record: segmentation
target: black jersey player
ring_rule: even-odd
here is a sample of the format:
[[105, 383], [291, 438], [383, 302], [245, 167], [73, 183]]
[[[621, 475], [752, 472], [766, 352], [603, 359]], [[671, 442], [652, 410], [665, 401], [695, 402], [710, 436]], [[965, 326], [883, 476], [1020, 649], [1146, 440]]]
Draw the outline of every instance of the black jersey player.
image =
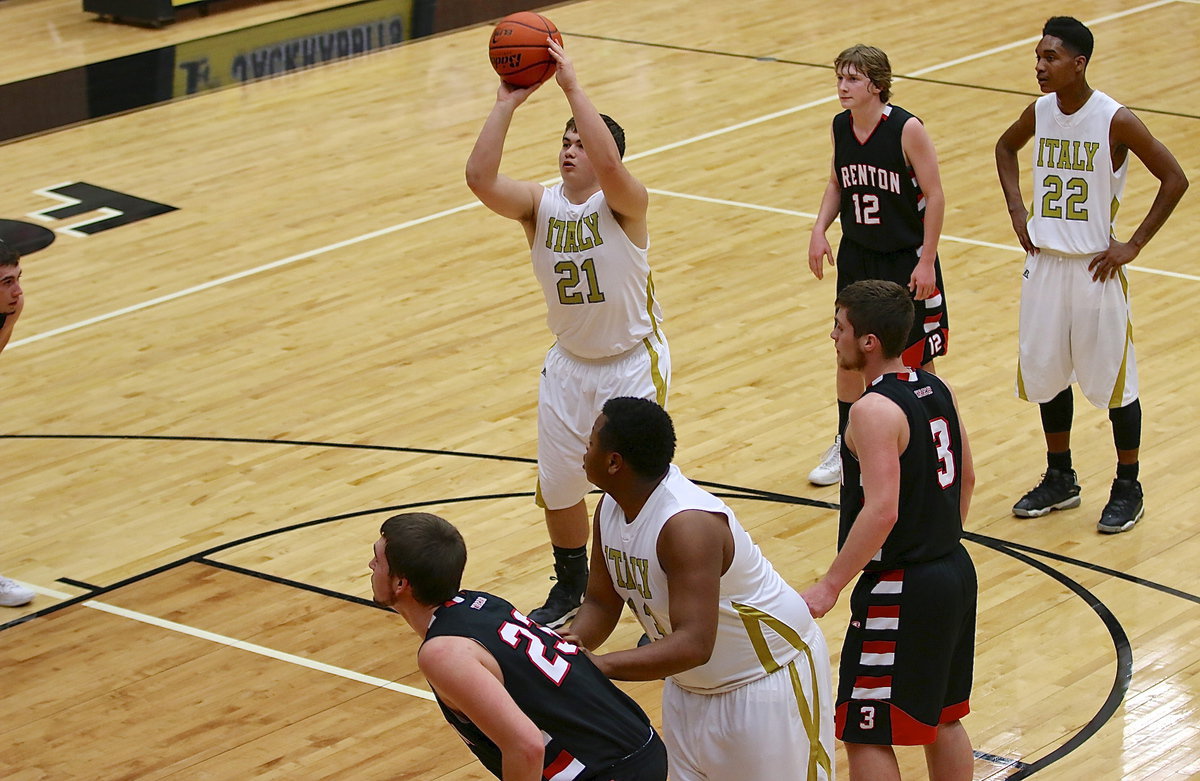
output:
[[914, 308], [907, 290], [890, 281], [865, 280], [846, 287], [837, 297], [833, 332], [839, 367], [861, 374], [867, 389], [852, 407], [842, 446], [843, 466], [839, 552], [822, 579], [802, 594], [816, 617], [828, 613], [852, 578], [859, 577], [851, 596], [851, 616], [841, 656], [835, 721], [837, 737], [846, 743], [852, 781], [899, 779], [894, 745], [924, 745], [931, 778], [940, 781], [971, 779], [973, 758], [970, 741], [960, 719], [968, 713], [972, 674], [977, 582], [974, 567], [960, 540], [974, 485], [974, 471], [968, 441], [950, 388], [934, 374], [906, 367], [900, 357]]
[[[808, 255], [811, 272], [820, 280], [825, 260], [834, 265], [834, 255], [825, 233], [835, 218], [840, 218], [842, 238], [837, 255], [837, 291], [860, 279], [887, 279], [907, 287], [916, 302], [917, 315], [905, 340], [903, 356], [906, 366], [933, 369], [934, 357], [945, 354], [948, 346], [948, 321], [937, 252], [945, 208], [935, 148], [922, 122], [903, 108], [891, 104], [891, 67], [886, 54], [879, 49], [859, 44], [842, 52], [835, 61], [839, 101], [845, 110], [834, 118], [831, 130], [834, 150], [832, 168], [810, 240]], [[845, 427], [850, 404], [863, 392], [861, 376], [838, 368], [837, 393], [839, 416], [838, 437], [808, 478], [817, 486], [838, 483], [840, 472], [840, 436]]]
[[418, 665], [431, 686], [444, 715], [485, 767], [500, 779], [557, 779], [561, 781], [665, 781], [667, 769], [666, 749], [641, 708], [597, 669], [584, 652], [552, 631], [526, 618], [504, 599], [484, 592], [459, 590], [467, 553], [462, 537], [448, 521], [429, 513], [405, 513], [385, 520], [370, 563], [374, 600], [400, 613], [424, 641], [418, 653]]

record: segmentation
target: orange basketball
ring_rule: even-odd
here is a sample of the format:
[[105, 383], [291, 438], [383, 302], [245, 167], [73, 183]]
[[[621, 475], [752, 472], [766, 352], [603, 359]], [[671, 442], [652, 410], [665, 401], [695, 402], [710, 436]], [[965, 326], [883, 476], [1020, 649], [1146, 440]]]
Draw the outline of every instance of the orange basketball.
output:
[[506, 83], [516, 87], [529, 87], [544, 81], [554, 73], [556, 62], [550, 55], [546, 41], [547, 37], [552, 37], [557, 43], [562, 44], [562, 38], [554, 24], [547, 18], [534, 12], [524, 11], [505, 16], [494, 28], [489, 45], [489, 55], [493, 68]]

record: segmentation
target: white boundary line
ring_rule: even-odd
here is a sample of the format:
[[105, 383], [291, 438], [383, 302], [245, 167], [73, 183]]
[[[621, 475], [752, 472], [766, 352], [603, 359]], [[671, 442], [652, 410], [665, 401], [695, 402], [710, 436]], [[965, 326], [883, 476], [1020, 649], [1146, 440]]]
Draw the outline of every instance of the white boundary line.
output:
[[[939, 70], [980, 59], [998, 53], [1021, 47], [1034, 45], [1041, 40], [1042, 36], [1038, 35], [986, 50], [975, 54], [962, 57], [944, 63], [931, 66], [912, 72], [906, 75], [917, 77]], [[1089, 20], [1085, 24], [1090, 27], [1180, 1], [1181, 0], [1157, 0], [1149, 3]], [[1196, 2], [1196, 0], [1182, 0], [1186, 2]]]
[[[648, 192], [665, 196], [735, 207], [799, 217], [815, 220], [816, 214], [794, 210], [748, 203], [675, 192], [657, 189], [648, 188]], [[985, 241], [952, 236], [944, 234], [939, 238], [943, 240], [1002, 250], [1008, 250], [1016, 252], [1024, 252], [1019, 246], [1006, 245]]]
[[[647, 188], [650, 193], [659, 195], [715, 204], [805, 218], [815, 220], [817, 215], [800, 211], [743, 202], [675, 192], [652, 188]], [[1009, 245], [943, 234], [941, 240], [1024, 254], [1024, 250], [1019, 245]], [[1127, 265], [1126, 269], [1151, 274], [1200, 282], [1200, 276], [1151, 268]], [[1200, 0], [1188, 0], [1187, 1], [1200, 3]]]
[[[7, 346], [9, 350], [109, 320], [291, 264], [471, 209], [481, 205], [478, 201], [465, 204], [291, 256], [123, 308], [14, 341]], [[636, 160], [737, 131], [835, 101], [836, 95], [825, 97], [628, 156], [627, 161]], [[912, 72], [910, 76], [918, 76], [1037, 42], [1041, 37], [1023, 39]], [[1087, 24], [1095, 25], [1176, 2], [1193, 0], [1157, 0], [1147, 4], [1093, 19]], [[1200, 277], [1174, 272], [1129, 266], [1130, 270], [1184, 279], [1200, 281]], [[943, 237], [957, 242], [1004, 249], [1012, 247], [960, 238]], [[658, 191], [663, 194], [706, 200], [701, 197]], [[808, 214], [786, 210], [777, 210], [781, 213], [812, 217]], [[712, 203], [724, 203], [713, 198]], [[771, 209], [744, 205], [750, 208]], [[729, 201], [729, 205], [743, 205]]]
[[261, 273], [329, 252], [358, 244], [385, 235], [432, 221], [480, 206], [481, 202], [475, 201], [368, 233], [291, 256], [152, 299], [9, 343], [8, 350], [17, 347], [145, 309]]
[[[95, 600], [90, 600], [80, 603], [87, 607], [118, 616], [277, 660], [373, 686], [390, 690], [431, 701], [435, 701], [434, 695], [427, 691], [309, 659], [164, 619], [119, 607]], [[43, 595], [63, 600], [71, 598], [69, 594], [16, 581]]]

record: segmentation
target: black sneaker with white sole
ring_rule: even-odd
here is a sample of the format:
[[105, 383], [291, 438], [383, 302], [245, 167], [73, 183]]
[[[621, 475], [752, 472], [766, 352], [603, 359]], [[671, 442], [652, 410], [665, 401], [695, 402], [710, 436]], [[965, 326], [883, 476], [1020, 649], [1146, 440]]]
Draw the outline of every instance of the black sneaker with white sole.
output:
[[1113, 482], [1109, 500], [1102, 512], [1097, 528], [1098, 532], [1111, 534], [1128, 531], [1140, 520], [1144, 513], [1143, 491], [1139, 482], [1135, 480], [1118, 479]]
[[558, 629], [567, 623], [578, 611], [582, 603], [584, 587], [573, 588], [559, 579], [552, 587], [544, 604], [540, 607], [530, 612], [528, 618], [535, 622], [552, 629]]
[[1017, 517], [1040, 517], [1053, 511], [1078, 507], [1081, 502], [1081, 490], [1074, 470], [1061, 470], [1050, 468], [1044, 473], [1042, 481], [1013, 506], [1012, 512]]

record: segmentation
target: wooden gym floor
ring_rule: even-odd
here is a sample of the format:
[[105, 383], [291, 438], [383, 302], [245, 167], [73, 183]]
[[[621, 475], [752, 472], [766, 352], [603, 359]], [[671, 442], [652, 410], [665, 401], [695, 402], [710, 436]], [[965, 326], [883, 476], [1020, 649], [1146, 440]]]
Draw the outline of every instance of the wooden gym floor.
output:
[[[427, 507], [460, 525], [472, 551], [465, 585], [497, 591], [529, 610], [548, 589], [548, 553], [540, 513], [532, 504], [536, 378], [549, 338], [520, 230], [479, 206], [463, 183], [462, 166], [495, 94], [481, 26], [337, 64], [0, 145], [0, 217], [18, 219], [58, 204], [45, 188], [78, 181], [178, 207], [175, 211], [90, 236], [63, 231], [88, 216], [42, 223], [60, 232], [53, 246], [24, 260], [27, 309], [0, 364], [3, 380], [3, 527], [0, 572], [37, 589], [35, 603], [0, 615], [0, 774], [9, 779], [232, 778], [479, 779], [486, 775], [441, 719], [414, 664], [415, 640], [399, 617], [370, 607], [366, 562], [380, 522], [397, 507]], [[1199, 4], [1186, 0], [1081, 2], [1060, 10], [1026, 0], [986, 8], [933, 0], [901, 13], [873, 0], [846, 7], [769, 0], [742, 6], [716, 0], [586, 0], [550, 8], [595, 102], [628, 128], [630, 168], [652, 188], [652, 257], [676, 368], [670, 406], [681, 437], [677, 462], [694, 478], [721, 484], [742, 521], [790, 582], [803, 589], [834, 555], [837, 488], [811, 488], [804, 477], [830, 441], [834, 424], [830, 277], [819, 283], [806, 270], [806, 244], [829, 166], [828, 124], [837, 109], [830, 61], [858, 40], [884, 47], [899, 75], [895, 100], [924, 118], [938, 148], [949, 207], [941, 249], [952, 321], [952, 353], [937, 366], [956, 388], [976, 454], [980, 488], [967, 525], [981, 580], [976, 683], [968, 726], [978, 753], [975, 778], [1162, 779], [1200, 777], [1200, 601], [1191, 568], [1200, 557], [1196, 300], [1200, 287], [1192, 237], [1200, 202], [1192, 193], [1131, 269], [1145, 418], [1142, 471], [1148, 514], [1132, 533], [1103, 538], [1093, 529], [1113, 474], [1107, 416], [1079, 401], [1074, 448], [1084, 505], [1037, 521], [1011, 518], [1010, 504], [1035, 483], [1045, 463], [1035, 408], [1012, 397], [1020, 259], [993, 170], [994, 140], [1035, 95], [1033, 46], [1045, 17], [1062, 10], [1090, 22], [1098, 40], [1090, 81], [1135, 110], [1192, 175], [1200, 169]], [[5, 50], [5, 82], [249, 23], [248, 9], [151, 32], [81, 21], [75, 4], [12, 0], [0, 6], [0, 21], [33, 19]], [[549, 181], [567, 104], [549, 83], [517, 113], [503, 169], [512, 176]], [[1155, 181], [1134, 162], [1118, 232], [1125, 238], [1148, 208]], [[846, 598], [821, 623], [833, 649], [841, 645]], [[658, 683], [627, 687], [657, 721]], [[924, 773], [919, 750], [901, 755], [908, 775]], [[638, 632], [628, 618], [611, 643], [632, 643]]]

